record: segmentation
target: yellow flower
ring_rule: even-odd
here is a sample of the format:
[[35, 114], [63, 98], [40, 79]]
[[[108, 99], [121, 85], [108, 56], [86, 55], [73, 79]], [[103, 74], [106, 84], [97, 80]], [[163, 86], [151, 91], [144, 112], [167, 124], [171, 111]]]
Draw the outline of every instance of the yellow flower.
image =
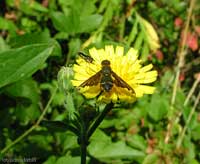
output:
[[[114, 49], [113, 45], [109, 45], [104, 47], [106, 49], [99, 49], [93, 48], [89, 49], [90, 56], [93, 58], [93, 62], [89, 62], [80, 57], [77, 60], [77, 64], [74, 64], [73, 68], [74, 72], [74, 80], [72, 80], [72, 84], [77, 87], [78, 87], [80, 92], [87, 98], [93, 98], [98, 97], [98, 100], [106, 102], [111, 102], [121, 101], [134, 102], [137, 98], [141, 97], [145, 94], [151, 94], [155, 91], [155, 87], [144, 85], [153, 82], [157, 79], [157, 71], [151, 70], [153, 66], [150, 64], [146, 66], [142, 67], [141, 60], [138, 60], [137, 50], [130, 48], [128, 52], [124, 56], [124, 47], [118, 46]], [[80, 85], [98, 72], [102, 69], [101, 62], [104, 60], [110, 60], [110, 66], [113, 72], [114, 72], [130, 86], [134, 91], [133, 92], [126, 88], [117, 86], [114, 82], [112, 87], [109, 91], [105, 91], [101, 86], [100, 81], [97, 85], [80, 87]], [[115, 80], [113, 76], [113, 80]]]

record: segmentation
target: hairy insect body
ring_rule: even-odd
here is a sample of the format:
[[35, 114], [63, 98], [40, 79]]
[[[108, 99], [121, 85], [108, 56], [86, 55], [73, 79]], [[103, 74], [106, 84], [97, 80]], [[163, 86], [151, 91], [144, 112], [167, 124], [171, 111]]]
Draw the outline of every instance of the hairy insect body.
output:
[[82, 52], [78, 52], [78, 55], [82, 57], [80, 58], [82, 58], [89, 63], [92, 63], [93, 62], [93, 58], [91, 58], [91, 57], [87, 55]]
[[[102, 68], [101, 72], [102, 70], [102, 75], [100, 83], [102, 88], [107, 92], [108, 92], [112, 89], [113, 85], [113, 80], [111, 76], [112, 72], [111, 67], [110, 69], [110, 64], [108, 65], [103, 65]], [[102, 64], [104, 62], [103, 60]]]

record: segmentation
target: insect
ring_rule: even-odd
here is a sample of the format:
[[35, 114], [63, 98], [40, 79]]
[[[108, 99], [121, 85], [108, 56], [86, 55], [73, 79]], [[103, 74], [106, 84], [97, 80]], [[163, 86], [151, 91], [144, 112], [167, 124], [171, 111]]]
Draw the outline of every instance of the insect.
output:
[[78, 52], [78, 55], [82, 58], [89, 63], [92, 63], [94, 59], [91, 57], [87, 55], [82, 52]]
[[[92, 86], [98, 85], [100, 82], [100, 85], [103, 91], [109, 92], [112, 89], [113, 85], [116, 85], [117, 87], [126, 88], [132, 92], [132, 93], [136, 93], [135, 92], [129, 84], [128, 84], [113, 71], [112, 70], [110, 65], [110, 61], [108, 60], [103, 60], [101, 63], [102, 68], [101, 69], [101, 70], [91, 77], [82, 83], [79, 87]], [[87, 57], [91, 58], [90, 60], [90, 62], [92, 58], [88, 56], [84, 56], [84, 60]]]

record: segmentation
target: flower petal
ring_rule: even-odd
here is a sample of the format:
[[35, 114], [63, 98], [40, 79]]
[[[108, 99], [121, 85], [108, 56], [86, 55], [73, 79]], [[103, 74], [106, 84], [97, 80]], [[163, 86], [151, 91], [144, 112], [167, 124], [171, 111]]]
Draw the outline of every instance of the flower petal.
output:
[[117, 57], [118, 56], [123, 56], [124, 52], [124, 47], [118, 46], [117, 45], [115, 53]]

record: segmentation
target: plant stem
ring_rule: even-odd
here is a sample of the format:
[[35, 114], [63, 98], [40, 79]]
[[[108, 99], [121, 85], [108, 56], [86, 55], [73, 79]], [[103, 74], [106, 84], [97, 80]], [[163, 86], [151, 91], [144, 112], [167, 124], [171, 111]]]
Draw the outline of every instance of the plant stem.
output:
[[[177, 91], [179, 84], [179, 77], [182, 69], [185, 63], [185, 59], [186, 51], [187, 47], [185, 45], [187, 37], [187, 35], [189, 28], [189, 24], [191, 20], [192, 12], [195, 5], [195, 0], [191, 0], [190, 2], [190, 6], [189, 7], [186, 21], [185, 26], [183, 32], [183, 36], [182, 43], [178, 48], [177, 52], [178, 62], [176, 70], [175, 80], [174, 82], [172, 94], [171, 103], [171, 109], [174, 110], [174, 106], [176, 98]], [[165, 138], [165, 143], [168, 143], [170, 139], [171, 135], [171, 130], [173, 126], [175, 118], [171, 118], [168, 125], [167, 126], [167, 132]], [[174, 112], [173, 110], [172, 112]]]
[[81, 156], [81, 164], [86, 164], [87, 152], [87, 145], [88, 141], [87, 134], [86, 123], [84, 118], [82, 118], [81, 121], [81, 126], [80, 141]]
[[178, 139], [177, 143], [176, 148], [180, 148], [181, 145], [185, 135], [187, 129], [194, 113], [197, 106], [200, 100], [200, 92], [199, 92], [193, 107], [189, 114], [188, 119], [187, 117], [186, 123], [181, 133], [179, 138]]
[[191, 20], [192, 12], [195, 5], [195, 0], [191, 0], [190, 3], [190, 5], [188, 11], [186, 23], [183, 31], [183, 36], [182, 43], [178, 49], [177, 53], [178, 59], [178, 64], [176, 74], [175, 81], [174, 83], [172, 96], [171, 103], [173, 106], [175, 103], [176, 95], [179, 82], [178, 82], [180, 74], [181, 71], [180, 71], [183, 66], [184, 66], [185, 62], [184, 60], [185, 60], [186, 51], [186, 47], [185, 45], [187, 37], [187, 35], [189, 28], [189, 24]]
[[[192, 96], [198, 85], [200, 81], [200, 78], [197, 78], [193, 84], [192, 87], [189, 92], [184, 102], [183, 106], [186, 106], [188, 104], [189, 100]], [[178, 114], [178, 115], [175, 120], [176, 125], [178, 123], [183, 112], [182, 109]]]
[[85, 140], [85, 137], [80, 140], [82, 140], [81, 143], [80, 147], [81, 145], [81, 164], [86, 164], [87, 150], [87, 144]]
[[103, 111], [98, 117], [89, 129], [87, 134], [88, 140], [94, 132], [103, 120], [107, 114], [108, 113], [110, 112], [114, 105], [112, 102], [108, 104], [107, 104], [104, 110]]
[[103, 120], [109, 111], [113, 108], [114, 104], [112, 102], [108, 104], [107, 104], [105, 108], [100, 114], [94, 122], [88, 130], [88, 128], [85, 123], [83, 119], [81, 123], [82, 124], [80, 137], [80, 141], [81, 157], [81, 164], [86, 164], [87, 150], [88, 141], [90, 137], [94, 132]]

